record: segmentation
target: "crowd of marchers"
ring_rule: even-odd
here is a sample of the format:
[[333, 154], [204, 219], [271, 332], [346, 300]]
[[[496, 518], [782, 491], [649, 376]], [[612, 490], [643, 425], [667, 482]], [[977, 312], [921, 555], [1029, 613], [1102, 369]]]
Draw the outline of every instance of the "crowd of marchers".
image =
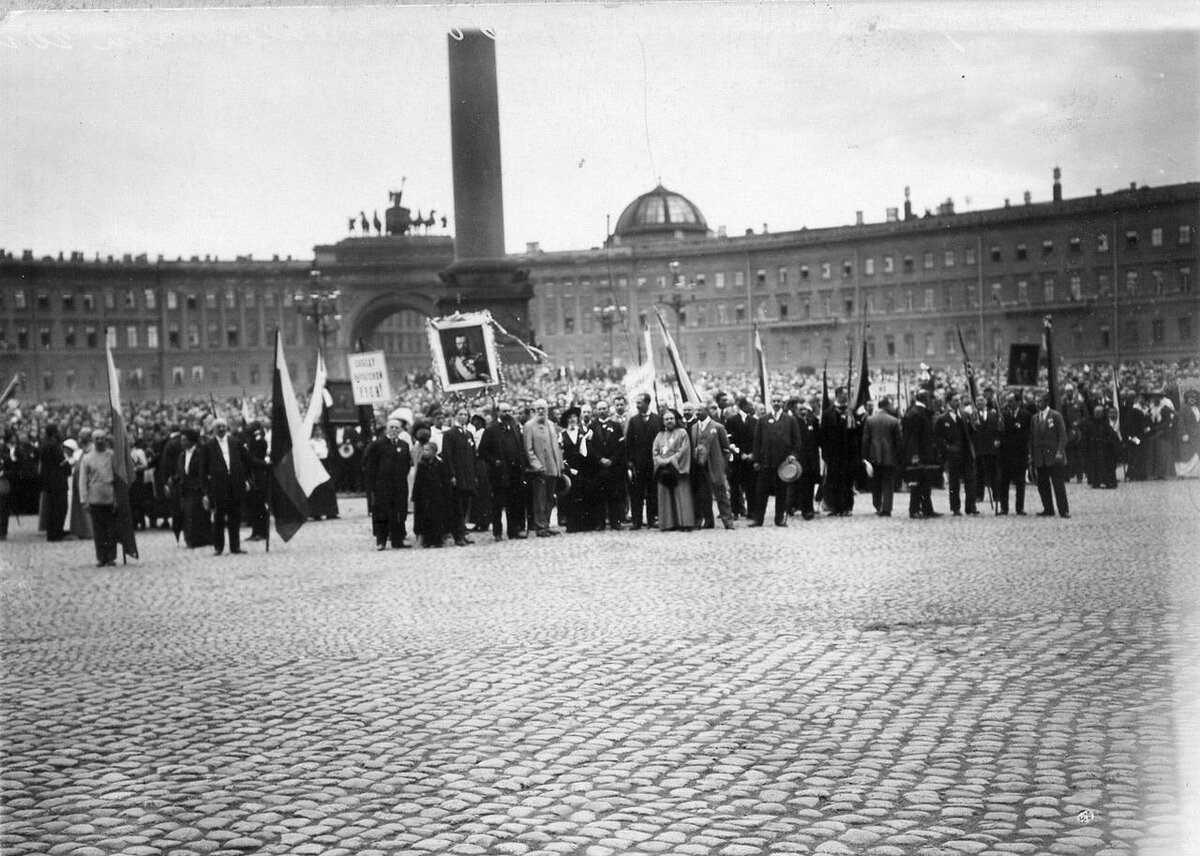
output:
[[[895, 493], [907, 491], [910, 519], [935, 518], [932, 489], [944, 485], [950, 515], [1026, 514], [1026, 486], [1036, 485], [1041, 515], [1070, 517], [1068, 484], [1114, 490], [1121, 482], [1200, 475], [1200, 399], [1188, 383], [1122, 392], [1120, 403], [1099, 383], [1065, 381], [1056, 408], [1045, 391], [997, 388], [985, 383], [973, 402], [965, 378], [924, 377], [904, 403], [885, 393], [855, 409], [841, 386], [825, 397], [815, 376], [774, 375], [767, 402], [731, 390], [753, 388], [752, 376], [702, 377], [698, 387], [717, 390], [698, 402], [671, 407], [671, 394], [626, 396], [612, 378], [526, 375], [493, 396], [468, 401], [437, 398], [426, 386], [411, 390], [371, 425], [314, 428], [311, 444], [331, 477], [307, 500], [312, 518], [337, 518], [337, 492], [365, 492], [377, 549], [470, 544], [473, 534], [490, 532], [495, 540], [648, 526], [668, 530], [764, 525], [769, 508], [775, 525], [854, 513], [856, 497], [869, 495], [875, 515], [892, 516]], [[249, 527], [248, 542], [269, 538], [270, 431], [262, 403], [241, 401], [214, 408], [199, 402], [134, 406], [130, 431], [134, 471], [128, 497], [134, 528], [168, 527], [187, 547], [242, 553], [241, 528]], [[14, 514], [36, 519], [47, 539], [92, 538], [101, 566], [116, 560], [110, 524], [112, 467], [102, 410], [78, 405], [37, 405], [40, 437], [12, 419], [0, 452], [0, 539]], [[144, 418], [165, 410], [178, 420], [163, 424]], [[1167, 378], [1187, 378], [1192, 365]]]

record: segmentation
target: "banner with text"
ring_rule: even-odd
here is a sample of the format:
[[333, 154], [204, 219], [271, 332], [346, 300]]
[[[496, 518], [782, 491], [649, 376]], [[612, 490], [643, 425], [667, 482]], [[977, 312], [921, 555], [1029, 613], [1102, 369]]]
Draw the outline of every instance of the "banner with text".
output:
[[354, 353], [347, 356], [355, 406], [390, 402], [392, 395], [384, 352], [376, 352]]

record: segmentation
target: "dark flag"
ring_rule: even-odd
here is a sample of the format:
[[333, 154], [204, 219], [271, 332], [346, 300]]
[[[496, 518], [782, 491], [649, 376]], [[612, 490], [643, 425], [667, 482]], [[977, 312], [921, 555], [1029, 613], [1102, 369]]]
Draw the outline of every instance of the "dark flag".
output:
[[1058, 409], [1058, 389], [1056, 373], [1056, 366], [1053, 349], [1052, 315], [1044, 316], [1043, 340], [1045, 348], [1048, 372], [1048, 387], [1050, 398], [1050, 406], [1054, 409]]
[[870, 395], [870, 385], [867, 358], [867, 343], [864, 335], [861, 349], [860, 372], [857, 389], [851, 412], [856, 412], [860, 407], [864, 407], [869, 399]]
[[303, 433], [303, 425], [284, 356], [279, 331], [276, 329], [272, 397], [272, 427], [270, 457], [272, 473], [270, 496], [270, 510], [275, 519], [275, 530], [285, 542], [291, 539], [309, 516], [308, 497], [318, 485], [329, 479], [328, 475]]
[[765, 350], [757, 324], [754, 324], [754, 342], [756, 365], [758, 370], [759, 378], [760, 394], [764, 405], [770, 408], [770, 394], [765, 357]]
[[138, 558], [138, 551], [134, 529], [129, 498], [130, 487], [135, 471], [120, 401], [119, 382], [110, 344], [106, 344], [113, 458], [115, 526], [117, 541], [122, 547], [124, 557]]
[[975, 407], [978, 397], [977, 386], [973, 368], [966, 347], [964, 338], [960, 327], [956, 326], [959, 344], [971, 397], [971, 406]]
[[677, 347], [661, 315], [655, 312], [660, 323], [660, 327], [672, 367], [676, 377], [676, 382], [681, 394], [681, 400], [683, 404], [691, 403], [700, 404], [700, 398], [689, 376]]
[[827, 373], [827, 362], [826, 360], [822, 374], [822, 411], [826, 410], [833, 404], [829, 395]]

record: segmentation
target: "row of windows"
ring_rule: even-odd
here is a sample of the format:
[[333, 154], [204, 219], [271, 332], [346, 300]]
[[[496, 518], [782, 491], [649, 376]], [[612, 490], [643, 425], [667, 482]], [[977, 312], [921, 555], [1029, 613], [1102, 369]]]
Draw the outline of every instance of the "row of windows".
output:
[[[198, 310], [202, 300], [206, 309], [216, 311], [222, 303], [226, 309], [237, 309], [239, 292], [227, 288], [222, 294], [212, 291], [202, 293], [169, 291], [165, 292], [166, 309], [174, 311], [184, 305], [189, 310]], [[156, 289], [126, 289], [121, 291], [107, 290], [101, 293], [104, 308], [111, 311], [117, 309], [119, 301], [121, 309], [132, 310], [140, 309], [154, 310], [158, 309], [159, 293]], [[95, 291], [78, 292], [65, 289], [58, 293], [61, 311], [68, 313], [77, 311], [93, 312], [97, 307]], [[289, 292], [278, 294], [273, 291], [264, 291], [261, 302], [264, 308], [273, 309], [278, 306], [291, 307], [294, 296]], [[42, 312], [50, 312], [54, 296], [48, 291], [39, 291], [33, 296], [37, 309]], [[29, 310], [29, 296], [23, 288], [12, 292], [13, 311]], [[243, 308], [255, 309], [258, 303], [257, 291], [246, 290], [241, 292]], [[0, 310], [4, 310], [4, 295], [0, 292]]]
[[[170, 349], [192, 348], [205, 347], [211, 349], [224, 348], [259, 347], [261, 339], [257, 325], [252, 325], [244, 329], [238, 324], [229, 324], [222, 328], [218, 321], [210, 321], [203, 329], [199, 323], [190, 323], [183, 327], [177, 323], [167, 324], [165, 346]], [[76, 326], [68, 324], [62, 328], [61, 338], [56, 341], [55, 330], [49, 325], [40, 326], [36, 331], [38, 348], [45, 350], [55, 347], [97, 349], [101, 346], [102, 329], [95, 325]], [[156, 349], [160, 347], [160, 329], [158, 324], [107, 326], [106, 343], [114, 347]], [[285, 319], [282, 329], [285, 345], [296, 345], [301, 325], [299, 319]], [[31, 349], [31, 329], [26, 326], [17, 326], [15, 345], [20, 350]], [[0, 350], [8, 346], [5, 330], [0, 326]]]
[[[950, 311], [979, 307], [979, 285], [975, 283], [959, 283], [940, 287], [927, 287], [922, 290], [908, 289], [898, 296], [891, 292], [864, 294], [863, 312], [868, 315], [924, 311]], [[756, 319], [769, 321], [773, 309], [779, 319], [809, 320], [813, 318], [832, 317], [840, 310], [843, 317], [853, 317], [856, 309], [854, 296], [844, 295], [836, 308], [833, 293], [824, 293], [814, 300], [804, 294], [796, 300], [796, 315], [792, 314], [793, 302], [787, 295], [779, 296], [773, 302], [763, 299], [756, 304]], [[1111, 296], [1110, 276], [1104, 272], [1093, 279], [1074, 274], [1061, 284], [1053, 277], [1044, 277], [1037, 283], [1041, 302], [1047, 304]], [[1123, 292], [1127, 296], [1163, 296], [1171, 292], [1163, 271], [1153, 270], [1145, 287], [1138, 271], [1126, 271]], [[1025, 279], [1008, 285], [1000, 282], [991, 282], [985, 292], [995, 306], [1030, 303], [1030, 283]], [[719, 326], [747, 321], [746, 303], [734, 303], [732, 317], [729, 304], [719, 303], [713, 307], [712, 322]], [[707, 326], [710, 322], [708, 304], [694, 303], [679, 307], [679, 323], [693, 327]], [[562, 298], [562, 331], [574, 335], [580, 325], [584, 334], [593, 332], [592, 315], [582, 312], [582, 325], [578, 324], [569, 304], [570, 294]], [[1190, 266], [1179, 267], [1175, 288], [1178, 293], [1190, 293], [1192, 287]], [[552, 335], [557, 332], [555, 305], [552, 301], [545, 301], [545, 332]], [[639, 320], [645, 325], [647, 313], [641, 311]]]
[[[220, 385], [225, 378], [220, 367], [206, 368], [200, 365], [194, 365], [189, 370], [183, 366], [174, 366], [171, 370], [171, 386], [181, 388], [189, 385], [198, 387]], [[140, 367], [125, 371], [118, 368], [118, 382], [123, 390], [158, 389], [161, 379], [157, 370], [146, 371]], [[82, 389], [75, 369], [67, 369], [60, 374], [51, 370], [43, 371], [41, 377], [41, 387], [44, 392], [54, 392], [61, 378], [62, 390], [68, 393]], [[258, 386], [263, 381], [259, 365], [249, 365], [247, 382], [251, 386]], [[87, 379], [87, 389], [96, 390], [104, 379], [96, 372], [89, 372]], [[243, 382], [237, 366], [228, 369], [228, 383], [234, 387]], [[297, 366], [289, 362], [289, 372], [295, 378]]]

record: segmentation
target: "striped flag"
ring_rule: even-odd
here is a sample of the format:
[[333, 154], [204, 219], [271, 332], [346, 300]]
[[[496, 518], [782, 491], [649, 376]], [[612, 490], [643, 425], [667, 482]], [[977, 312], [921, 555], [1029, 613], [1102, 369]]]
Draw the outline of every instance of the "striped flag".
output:
[[764, 346], [761, 337], [758, 325], [754, 323], [754, 339], [755, 359], [759, 376], [760, 395], [764, 406], [770, 407], [770, 398]]
[[13, 396], [21, 380], [21, 374], [18, 370], [13, 376], [9, 383], [0, 395], [0, 405], [6, 402], [9, 398]]
[[680, 392], [683, 404], [693, 403], [699, 404], [701, 399], [691, 381], [675, 343], [660, 313], [655, 309], [656, 315], [659, 321], [660, 327]]
[[111, 343], [106, 343], [106, 347], [113, 459], [115, 524], [117, 541], [122, 547], [124, 557], [139, 558], [129, 498], [129, 493], [135, 471], [120, 401], [119, 380], [113, 357]]
[[303, 432], [303, 425], [284, 355], [279, 331], [276, 330], [275, 362], [273, 374], [272, 427], [270, 456], [272, 473], [270, 497], [271, 512], [275, 519], [275, 529], [286, 543], [297, 532], [309, 515], [307, 499], [318, 486], [330, 478]]
[[326, 399], [328, 395], [325, 388], [327, 379], [327, 371], [322, 351], [318, 351], [316, 371], [312, 393], [303, 422], [303, 428], [306, 438], [311, 437], [315, 425], [320, 417], [323, 407], [327, 405]]

